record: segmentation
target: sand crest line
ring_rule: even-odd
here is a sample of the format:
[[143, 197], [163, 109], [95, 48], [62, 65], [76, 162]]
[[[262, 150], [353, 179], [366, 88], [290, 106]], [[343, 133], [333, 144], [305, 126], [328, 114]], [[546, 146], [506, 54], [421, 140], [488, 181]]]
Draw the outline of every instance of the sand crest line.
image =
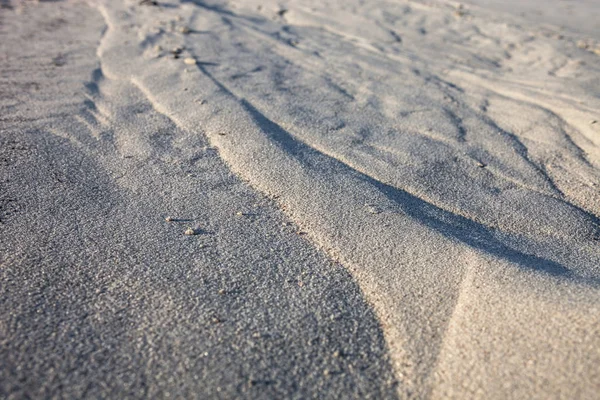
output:
[[[109, 29], [102, 42], [101, 62], [111, 79], [127, 79], [142, 91], [156, 110], [169, 118], [190, 134], [203, 131], [234, 173], [262, 192], [277, 197], [281, 208], [304, 229], [318, 246], [338, 256], [354, 275], [380, 318], [395, 364], [397, 375], [402, 382], [399, 389], [401, 395], [427, 395], [432, 391], [433, 372], [440, 365], [439, 352], [446, 340], [446, 328], [455, 315], [455, 309], [467, 272], [465, 265], [472, 265], [475, 256], [479, 268], [502, 271], [525, 267], [533, 278], [548, 282], [564, 279], [578, 284], [590, 281], [555, 261], [511, 248], [504, 237], [482, 225], [441, 208], [403, 190], [384, 183], [331, 155], [299, 140], [263, 113], [249, 101], [235, 93], [199, 63], [188, 73], [202, 93], [186, 93], [180, 66], [175, 64], [146, 70], [140, 49], [127, 45]], [[374, 204], [387, 211], [381, 214], [366, 213], [364, 204]], [[104, 9], [105, 18], [118, 20], [117, 11]], [[207, 102], [199, 105], [192, 100], [199, 95]], [[141, 56], [122, 57], [136, 53]], [[141, 71], [132, 76], [129, 71]]]

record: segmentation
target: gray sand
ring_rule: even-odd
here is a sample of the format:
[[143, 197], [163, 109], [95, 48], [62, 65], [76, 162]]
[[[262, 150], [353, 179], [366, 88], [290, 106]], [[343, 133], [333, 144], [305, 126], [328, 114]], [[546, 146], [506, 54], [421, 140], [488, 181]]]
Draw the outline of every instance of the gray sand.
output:
[[497, 2], [477, 1], [478, 7], [443, 1], [162, 1], [157, 5], [107, 1], [12, 4], [1, 13], [1, 84], [0, 245], [2, 317], [1, 391], [15, 397], [369, 398], [595, 398], [600, 390], [600, 127], [600, 45], [588, 25], [578, 30], [573, 23], [589, 24], [598, 8], [576, 9], [563, 27], [558, 19], [530, 16], [527, 7], [494, 11]]
[[[341, 265], [332, 262], [303, 238], [275, 205], [233, 176], [201, 135], [189, 137], [153, 109], [135, 87], [114, 84], [98, 76], [95, 50], [103, 22], [98, 13], [86, 5], [60, 4], [30, 5], [19, 15], [3, 10], [2, 49], [2, 117], [0, 137], [0, 283], [0, 398], [310, 398], [343, 395], [358, 398], [395, 397], [395, 384], [379, 324], [353, 280]], [[65, 54], [66, 65], [58, 67], [51, 62], [58, 52]], [[188, 225], [197, 228], [198, 236], [183, 235]], [[164, 221], [169, 214], [176, 217], [173, 222]]]

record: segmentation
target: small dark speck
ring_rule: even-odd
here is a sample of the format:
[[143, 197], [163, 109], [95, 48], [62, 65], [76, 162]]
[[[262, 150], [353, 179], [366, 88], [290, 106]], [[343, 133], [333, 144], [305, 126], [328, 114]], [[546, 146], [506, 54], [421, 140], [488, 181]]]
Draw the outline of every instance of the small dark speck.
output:
[[269, 380], [250, 380], [250, 384], [251, 386], [264, 385], [266, 386], [274, 384], [276, 382]]
[[66, 60], [64, 55], [60, 54], [58, 55], [52, 59], [53, 66], [54, 65], [58, 67], [64, 66], [66, 64]]

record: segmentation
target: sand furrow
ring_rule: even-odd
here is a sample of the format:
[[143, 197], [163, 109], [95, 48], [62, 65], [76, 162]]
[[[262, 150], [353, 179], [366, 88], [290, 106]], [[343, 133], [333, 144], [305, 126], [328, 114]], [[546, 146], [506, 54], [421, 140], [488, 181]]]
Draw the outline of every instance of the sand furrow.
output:
[[[46, 65], [27, 59], [34, 52], [41, 61], [50, 59], [57, 47], [69, 54], [69, 84], [60, 81], [65, 77], [55, 69], [56, 76], [34, 73], [30, 79], [44, 84], [42, 89], [19, 93], [27, 105], [15, 109], [15, 115], [28, 115], [29, 109], [47, 112], [47, 97], [54, 97], [52, 105], [66, 113], [51, 118], [22, 120], [18, 125], [0, 123], [0, 397], [5, 398], [307, 398], [344, 393], [353, 398], [396, 398], [395, 380], [388, 361], [386, 345], [374, 313], [364, 301], [359, 288], [341, 265], [332, 262], [297, 233], [298, 229], [273, 204], [233, 176], [201, 133], [179, 129], [172, 121], [158, 113], [129, 79], [113, 80], [103, 64], [101, 71], [94, 53], [104, 24], [99, 14], [81, 3], [23, 3], [22, 14], [15, 14], [10, 22], [28, 33], [30, 43], [45, 42], [43, 49], [31, 49], [20, 38], [2, 33], [1, 48], [16, 41], [24, 53], [6, 63], [24, 65], [23, 75]], [[58, 24], [54, 32], [37, 29], [40, 23], [50, 21]], [[184, 234], [188, 227], [195, 229], [195, 235]]]
[[[74, 396], [192, 397], [507, 398], [591, 398], [598, 391], [600, 275], [597, 116], [597, 59], [592, 47], [578, 50], [576, 34], [555, 27], [523, 24], [518, 17], [437, 1], [338, 1], [202, 0], [148, 2], [107, 0], [88, 2], [100, 16], [79, 4], [61, 8], [72, 25], [80, 16], [79, 32], [87, 32], [79, 50], [67, 46], [69, 34], [59, 19], [49, 19], [41, 35], [49, 44], [53, 29], [69, 52], [53, 55], [54, 47], [40, 48], [31, 60], [2, 43], [10, 57], [0, 60], [11, 74], [0, 77], [10, 99], [0, 101], [1, 127], [9, 139], [0, 154], [1, 187], [10, 195], [0, 197], [2, 251], [3, 306], [15, 295], [23, 305], [0, 308], [7, 322], [0, 331], [9, 346], [2, 349], [10, 367], [0, 371], [30, 383], [0, 387], [3, 393], [60, 395], [63, 381]], [[53, 345], [52, 358], [22, 359], [26, 347], [36, 354]], [[34, 23], [13, 24], [35, 39]], [[34, 378], [19, 375], [16, 367], [28, 364]], [[27, 71], [50, 76], [28, 81]], [[43, 12], [29, 11], [29, 16], [43, 20]], [[19, 74], [14, 59], [28, 66]], [[31, 336], [18, 334], [22, 322]], [[58, 331], [59, 342], [44, 333]]]
[[[433, 373], [456, 361], [445, 350], [458, 339], [454, 327], [464, 314], [460, 310], [481, 300], [463, 279], [468, 265], [467, 283], [481, 273], [506, 277], [512, 284], [537, 282], [545, 289], [559, 282], [593, 291], [598, 287], [597, 252], [591, 249], [597, 218], [562, 200], [553, 180], [519, 136], [501, 127], [484, 112], [475, 111], [473, 100], [461, 85], [440, 83], [438, 66], [418, 73], [399, 64], [390, 67], [385, 78], [402, 88], [410, 100], [413, 87], [435, 108], [442, 104], [451, 130], [456, 132], [454, 146], [485, 162], [478, 170], [452, 166], [452, 151], [440, 146], [436, 157], [422, 160], [433, 147], [431, 140], [409, 138], [404, 131], [413, 129], [405, 120], [416, 114], [403, 114], [393, 119], [372, 104], [385, 96], [394, 100], [394, 94], [370, 75], [369, 64], [377, 68], [370, 56], [362, 59], [355, 70], [344, 66], [345, 54], [334, 51], [322, 59], [301, 61], [301, 53], [263, 31], [250, 42], [244, 35], [253, 25], [278, 29], [277, 25], [246, 13], [194, 2], [182, 6], [183, 21], [193, 22], [192, 29], [220, 32], [218, 36], [166, 35], [163, 43], [184, 47], [183, 56], [197, 61], [190, 67], [165, 55], [150, 59], [151, 52], [124, 42], [118, 30], [107, 37], [101, 60], [115, 79], [132, 79], [157, 109], [187, 131], [203, 131], [232, 170], [257, 189], [275, 198], [282, 209], [307, 232], [309, 237], [352, 271], [382, 323], [398, 377], [400, 396], [426, 397], [439, 392], [448, 382]], [[333, 81], [357, 83], [355, 73], [360, 72], [371, 89], [337, 90], [323, 70], [328, 65], [340, 66]], [[115, 27], [125, 21], [138, 23], [142, 32], [151, 31], [153, 26], [131, 9], [125, 12], [105, 12]], [[360, 147], [361, 140], [372, 147], [387, 146], [402, 154], [396, 162], [371, 151], [370, 161]], [[317, 40], [321, 33], [283, 28], [275, 36], [291, 35], [293, 40]], [[498, 370], [498, 374], [514, 374], [517, 359]], [[469, 196], [466, 202], [456, 193], [463, 173], [469, 179], [459, 193]], [[495, 321], [484, 318], [477, 329], [495, 329]], [[553, 365], [541, 363], [536, 373], [548, 374]], [[421, 162], [423, 176], [417, 180], [413, 164]], [[405, 85], [406, 69], [419, 84]], [[360, 46], [345, 45], [350, 54], [361, 54]], [[449, 384], [461, 394], [456, 385], [469, 379], [465, 375]], [[276, 55], [264, 55], [269, 46], [275, 45]], [[124, 59], [122, 55], [137, 52], [141, 56]], [[434, 183], [451, 185], [440, 191]], [[338, 110], [333, 119], [328, 113], [330, 109]], [[390, 166], [406, 168], [402, 174]], [[412, 126], [427, 123], [420, 118]], [[566, 338], [558, 344], [569, 346]], [[477, 59], [482, 67], [489, 62]], [[481, 196], [480, 188], [490, 192]], [[396, 64], [407, 60], [394, 58]], [[402, 127], [392, 131], [388, 126]]]

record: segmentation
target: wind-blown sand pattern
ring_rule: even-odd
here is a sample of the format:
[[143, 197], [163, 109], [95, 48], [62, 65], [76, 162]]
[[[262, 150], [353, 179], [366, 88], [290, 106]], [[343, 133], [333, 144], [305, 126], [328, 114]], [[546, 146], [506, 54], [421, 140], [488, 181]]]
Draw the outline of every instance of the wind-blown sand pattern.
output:
[[586, 3], [547, 18], [513, 10], [495, 11], [501, 2], [473, 1], [468, 6], [446, 1], [170, 1], [107, 1], [11, 4], [2, 9], [2, 44], [0, 197], [1, 331], [0, 393], [5, 397], [64, 397], [337, 398], [595, 398], [600, 391], [600, 38], [593, 22], [600, 6]]

